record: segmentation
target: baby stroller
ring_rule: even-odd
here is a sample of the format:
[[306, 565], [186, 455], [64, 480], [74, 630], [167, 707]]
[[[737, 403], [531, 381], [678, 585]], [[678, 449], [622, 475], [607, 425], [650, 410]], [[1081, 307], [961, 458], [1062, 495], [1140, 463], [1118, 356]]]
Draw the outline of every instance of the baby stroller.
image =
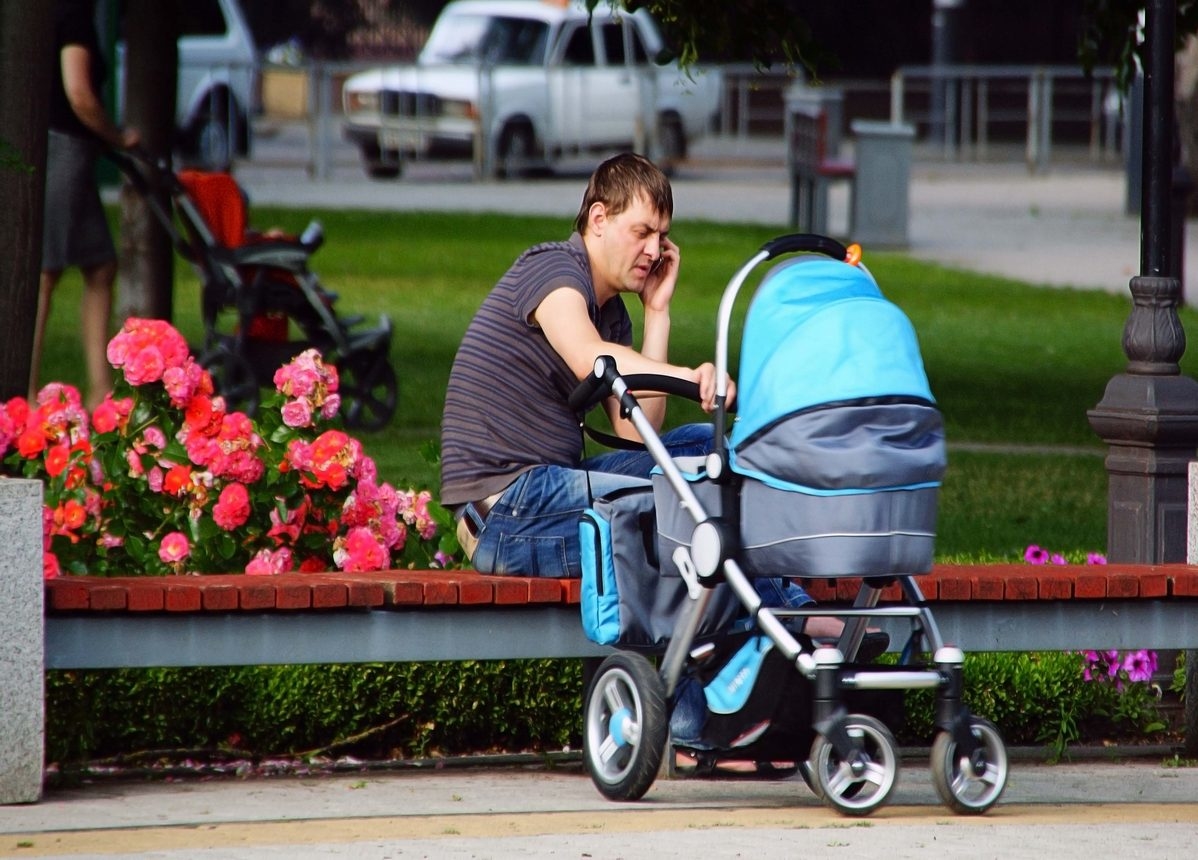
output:
[[[1006, 747], [993, 723], [969, 713], [962, 701], [962, 651], [945, 644], [915, 578], [932, 567], [938, 488], [946, 464], [941, 419], [930, 393], [912, 326], [899, 309], [884, 299], [870, 274], [842, 244], [824, 237], [798, 233], [770, 241], [738, 271], [725, 290], [717, 315], [715, 451], [706, 458], [672, 460], [641, 411], [631, 390], [687, 391], [688, 385], [653, 377], [621, 377], [611, 358], [602, 358], [572, 396], [579, 408], [613, 393], [637, 427], [657, 465], [652, 488], [596, 500], [581, 520], [583, 626], [591, 640], [619, 648], [595, 670], [584, 705], [584, 759], [594, 784], [610, 800], [638, 800], [660, 772], [680, 689], [698, 684], [706, 710], [701, 740], [693, 749], [711, 760], [794, 761], [810, 787], [827, 805], [847, 815], [865, 815], [884, 805], [896, 785], [899, 761], [893, 733], [871, 710], [874, 696], [894, 697], [909, 689], [934, 689], [936, 735], [931, 751], [931, 777], [941, 800], [956, 813], [981, 814], [998, 801], [1007, 779]], [[860, 582], [852, 606], [765, 607], [751, 581], [758, 576]], [[764, 276], [745, 315], [735, 422], [730, 427], [726, 385], [729, 328], [738, 291], [757, 264], [793, 253]], [[897, 663], [856, 660], [868, 624], [907, 632]], [[806, 618], [833, 615], [845, 621], [836, 645], [814, 643], [801, 629]]]
[[200, 273], [204, 341], [197, 359], [211, 374], [218, 390], [230, 404], [252, 414], [258, 405], [260, 388], [272, 386], [275, 371], [305, 349], [314, 348], [339, 371], [342, 416], [351, 429], [377, 430], [388, 424], [397, 406], [398, 380], [390, 361], [392, 323], [384, 314], [375, 326], [363, 327], [363, 317], [340, 318], [335, 311], [336, 294], [325, 289], [307, 264], [324, 239], [320, 224], [314, 220], [298, 239], [277, 232], [257, 233], [249, 229], [245, 194], [230, 174], [187, 170], [177, 173], [141, 153], [112, 152], [111, 156], [171, 236], [174, 247]]

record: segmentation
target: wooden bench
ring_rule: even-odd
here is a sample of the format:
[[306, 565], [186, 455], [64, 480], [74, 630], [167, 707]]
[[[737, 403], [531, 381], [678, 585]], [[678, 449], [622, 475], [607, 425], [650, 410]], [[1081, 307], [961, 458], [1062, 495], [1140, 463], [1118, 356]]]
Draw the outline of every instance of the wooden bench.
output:
[[[236, 575], [107, 578], [66, 577], [46, 582], [45, 667], [52, 669], [583, 657], [611, 653], [585, 639], [578, 617], [579, 581], [490, 576], [468, 571], [393, 571], [374, 574], [291, 574], [269, 577]], [[968, 651], [1016, 651], [1141, 648], [1198, 649], [1198, 565], [1007, 565], [940, 565], [918, 581], [945, 639]], [[848, 578], [804, 582], [814, 598], [829, 606], [851, 603], [860, 581]], [[883, 602], [899, 598], [896, 585], [883, 593]]]
[[797, 108], [788, 112], [788, 160], [791, 182], [790, 226], [799, 231], [826, 235], [828, 231], [828, 189], [830, 182], [838, 180], [854, 181], [856, 170], [854, 161], [828, 153], [828, 114], [817, 108]]

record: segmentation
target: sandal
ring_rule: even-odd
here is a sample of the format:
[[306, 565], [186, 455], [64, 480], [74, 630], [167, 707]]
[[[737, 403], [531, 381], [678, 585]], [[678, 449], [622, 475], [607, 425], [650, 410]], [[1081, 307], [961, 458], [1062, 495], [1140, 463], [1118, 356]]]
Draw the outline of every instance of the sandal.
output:
[[762, 762], [739, 759], [722, 759], [714, 752], [677, 749], [675, 753], [675, 773], [682, 778], [690, 778], [716, 780], [777, 780], [789, 778], [798, 772], [798, 764], [791, 762]]

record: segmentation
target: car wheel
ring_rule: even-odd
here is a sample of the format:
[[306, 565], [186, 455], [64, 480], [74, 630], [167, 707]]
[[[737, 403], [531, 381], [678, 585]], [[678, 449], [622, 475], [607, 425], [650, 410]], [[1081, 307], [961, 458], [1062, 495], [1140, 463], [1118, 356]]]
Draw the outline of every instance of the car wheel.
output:
[[535, 140], [532, 127], [523, 121], [505, 127], [500, 139], [496, 167], [496, 175], [500, 178], [519, 178], [527, 175], [531, 170], [535, 148]]
[[402, 165], [398, 152], [390, 151], [385, 153], [375, 144], [361, 144], [360, 151], [364, 170], [369, 177], [375, 179], [398, 179], [402, 173]]
[[195, 159], [197, 166], [209, 171], [228, 171], [232, 165], [233, 153], [234, 130], [230, 126], [230, 118], [227, 111], [217, 105], [205, 112], [197, 121], [193, 135]]
[[676, 168], [679, 162], [686, 157], [686, 142], [681, 123], [678, 117], [674, 115], [664, 115], [659, 119], [657, 149], [657, 161], [662, 170], [668, 174], [672, 173]]

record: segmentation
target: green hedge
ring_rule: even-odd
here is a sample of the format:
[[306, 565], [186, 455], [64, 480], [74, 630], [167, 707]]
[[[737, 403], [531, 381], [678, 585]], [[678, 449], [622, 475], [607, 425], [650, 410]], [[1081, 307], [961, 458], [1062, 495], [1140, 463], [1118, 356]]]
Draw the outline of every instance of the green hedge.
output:
[[122, 670], [62, 671], [47, 673], [47, 760], [65, 766], [150, 750], [243, 754], [260, 758], [318, 752], [376, 758], [412, 758], [489, 751], [557, 750], [577, 742], [580, 734], [581, 661], [538, 661]]
[[[581, 744], [582, 661], [534, 661], [82, 671], [60, 671], [47, 674], [47, 759], [68, 768], [99, 759], [119, 758], [147, 751], [173, 751], [173, 755], [246, 756], [259, 759], [320, 753], [378, 759], [405, 759], [490, 752], [555, 751]], [[1045, 744], [1056, 756], [1077, 741], [1142, 735], [1162, 729], [1152, 691], [1140, 684], [1121, 696], [1113, 685], [1084, 682], [1077, 653], [971, 654], [966, 659], [966, 702], [972, 712], [995, 721], [1008, 744]], [[932, 692], [909, 692], [901, 741], [924, 746], [932, 741]]]

